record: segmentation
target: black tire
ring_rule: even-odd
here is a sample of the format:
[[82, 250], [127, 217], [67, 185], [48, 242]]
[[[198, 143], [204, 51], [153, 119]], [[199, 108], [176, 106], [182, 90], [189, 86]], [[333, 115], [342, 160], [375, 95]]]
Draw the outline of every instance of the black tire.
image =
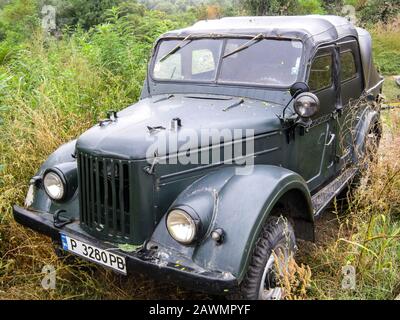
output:
[[364, 146], [364, 153], [359, 156], [359, 171], [353, 179], [350, 185], [351, 196], [354, 192], [354, 190], [358, 188], [361, 182], [364, 173], [368, 170], [370, 165], [376, 165], [378, 161], [378, 150], [380, 142], [382, 135], [382, 126], [380, 122], [376, 122], [365, 137]]
[[[258, 239], [252, 255], [250, 264], [245, 277], [240, 286], [239, 291], [235, 298], [250, 300], [273, 300], [282, 298], [283, 289], [276, 286], [276, 272], [274, 267], [267, 271], [267, 262], [270, 266], [270, 260], [274, 257], [273, 252], [275, 252], [275, 256], [284, 257], [282, 264], [283, 268], [286, 265], [290, 258], [294, 256], [296, 246], [295, 243], [295, 236], [292, 223], [282, 217], [273, 216], [268, 218], [262, 230]], [[262, 288], [270, 289], [266, 292], [270, 292], [274, 287], [281, 291], [281, 296], [269, 295], [265, 293], [261, 294]], [[264, 278], [264, 271], [266, 274]]]
[[366, 137], [365, 146], [365, 151], [367, 159], [372, 163], [376, 164], [377, 160], [377, 155], [381, 137], [381, 131], [380, 126], [379, 124], [375, 124], [375, 126], [371, 129]]

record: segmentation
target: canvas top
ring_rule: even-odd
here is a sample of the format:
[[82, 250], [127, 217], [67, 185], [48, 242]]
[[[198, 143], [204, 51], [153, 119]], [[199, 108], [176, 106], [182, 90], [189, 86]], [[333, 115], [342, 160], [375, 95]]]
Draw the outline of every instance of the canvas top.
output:
[[366, 87], [368, 89], [373, 87], [382, 80], [375, 67], [372, 60], [372, 40], [369, 32], [361, 28], [355, 26], [345, 18], [332, 15], [308, 15], [304, 16], [265, 16], [229, 17], [212, 20], [202, 20], [189, 27], [168, 32], [162, 35], [161, 38], [184, 38], [188, 36], [197, 37], [252, 37], [262, 33], [265, 37], [272, 38], [289, 39], [300, 40], [304, 43], [306, 52], [312, 55], [318, 46], [326, 43], [330, 43], [348, 37], [353, 37], [358, 40], [363, 64], [363, 70]]
[[213, 20], [206, 20], [200, 21], [187, 28], [171, 31], [163, 35], [163, 37], [184, 37], [190, 35], [196, 36], [209, 35], [219, 36], [236, 35], [245, 35], [252, 36], [260, 33], [268, 37], [298, 39], [313, 45], [317, 45], [326, 42], [330, 42], [348, 36], [358, 37], [357, 31], [354, 25], [345, 18], [337, 16], [327, 15], [308, 15], [306, 16], [270, 16], [248, 17], [230, 17]]

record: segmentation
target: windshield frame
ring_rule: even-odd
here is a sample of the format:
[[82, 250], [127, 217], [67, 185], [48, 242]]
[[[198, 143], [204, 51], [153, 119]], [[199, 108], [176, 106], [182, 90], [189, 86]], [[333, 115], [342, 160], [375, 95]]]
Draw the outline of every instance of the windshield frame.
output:
[[258, 88], [287, 89], [294, 83], [299, 81], [303, 81], [305, 76], [304, 70], [306, 67], [306, 47], [305, 42], [298, 38], [282, 37], [272, 37], [264, 36], [262, 40], [291, 41], [299, 41], [302, 45], [299, 72], [296, 79], [293, 83], [286, 85], [267, 84], [243, 82], [225, 81], [221, 81], [219, 78], [222, 68], [223, 58], [227, 42], [230, 39], [252, 39], [257, 34], [245, 35], [236, 35], [231, 34], [223, 35], [209, 35], [191, 35], [190, 39], [193, 41], [204, 39], [216, 40], [218, 39], [223, 41], [220, 54], [217, 63], [217, 67], [215, 72], [215, 76], [213, 80], [188, 80], [166, 79], [159, 79], [154, 76], [154, 69], [160, 46], [163, 41], [175, 40], [180, 41], [186, 38], [183, 36], [166, 36], [158, 39], [154, 48], [148, 70], [147, 75], [154, 83], [169, 84], [208, 85], [216, 86], [216, 85], [237, 87]]

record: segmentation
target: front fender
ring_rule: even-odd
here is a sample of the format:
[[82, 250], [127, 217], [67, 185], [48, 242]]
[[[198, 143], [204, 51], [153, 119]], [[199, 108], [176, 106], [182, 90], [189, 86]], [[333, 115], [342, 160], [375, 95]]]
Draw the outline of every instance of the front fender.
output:
[[[79, 213], [79, 203], [77, 193], [68, 202], [64, 202], [61, 207], [61, 205], [54, 202], [49, 198], [43, 189], [36, 186], [34, 186], [34, 196], [32, 204], [29, 207], [29, 209], [44, 212], [53, 213], [59, 209], [62, 209], [66, 211], [64, 215], [70, 217], [77, 217]], [[56, 165], [63, 163], [76, 161], [73, 155], [75, 151], [76, 139], [69, 142], [60, 146], [57, 150], [52, 153], [42, 165], [36, 174], [37, 177], [41, 177], [46, 169], [50, 168]]]
[[[299, 175], [289, 170], [280, 167], [269, 165], [255, 165], [252, 175], [235, 175], [235, 167], [227, 167], [212, 173], [198, 180], [181, 193], [171, 207], [182, 206], [188, 206], [198, 214], [202, 222], [202, 238], [192, 246], [185, 246], [178, 243], [170, 237], [166, 229], [165, 215], [158, 225], [152, 237], [151, 241], [173, 250], [178, 251], [206, 270], [218, 270], [231, 273], [241, 281], [247, 269], [252, 250], [258, 238], [261, 228], [277, 202], [291, 190], [295, 190], [303, 195], [306, 200], [306, 219], [313, 222], [313, 216], [309, 191], [305, 182]], [[217, 228], [222, 228], [225, 233], [225, 240], [220, 246], [210, 237], [211, 232]]]

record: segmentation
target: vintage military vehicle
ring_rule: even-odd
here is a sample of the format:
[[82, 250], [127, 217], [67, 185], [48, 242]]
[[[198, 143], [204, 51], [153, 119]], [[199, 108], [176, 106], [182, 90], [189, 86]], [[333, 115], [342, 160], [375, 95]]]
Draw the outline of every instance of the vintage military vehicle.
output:
[[[129, 276], [136, 271], [203, 291], [249, 299], [279, 299], [284, 294], [278, 279], [295, 250], [295, 238], [313, 241], [314, 237], [314, 219], [320, 215], [329, 203], [363, 169], [367, 151], [375, 149], [381, 135], [380, 106], [382, 79], [373, 64], [370, 34], [339, 16], [313, 16], [284, 17], [241, 17], [199, 22], [189, 28], [168, 32], [159, 38], [152, 53], [140, 101], [121, 111], [109, 111], [108, 117], [73, 141], [62, 146], [49, 157], [31, 181], [24, 207], [14, 206], [15, 221], [51, 237], [59, 248]], [[232, 134], [230, 139], [210, 139], [222, 131]], [[233, 146], [243, 150], [239, 155], [226, 151]], [[176, 145], [161, 146], [169, 139], [175, 140]]]

